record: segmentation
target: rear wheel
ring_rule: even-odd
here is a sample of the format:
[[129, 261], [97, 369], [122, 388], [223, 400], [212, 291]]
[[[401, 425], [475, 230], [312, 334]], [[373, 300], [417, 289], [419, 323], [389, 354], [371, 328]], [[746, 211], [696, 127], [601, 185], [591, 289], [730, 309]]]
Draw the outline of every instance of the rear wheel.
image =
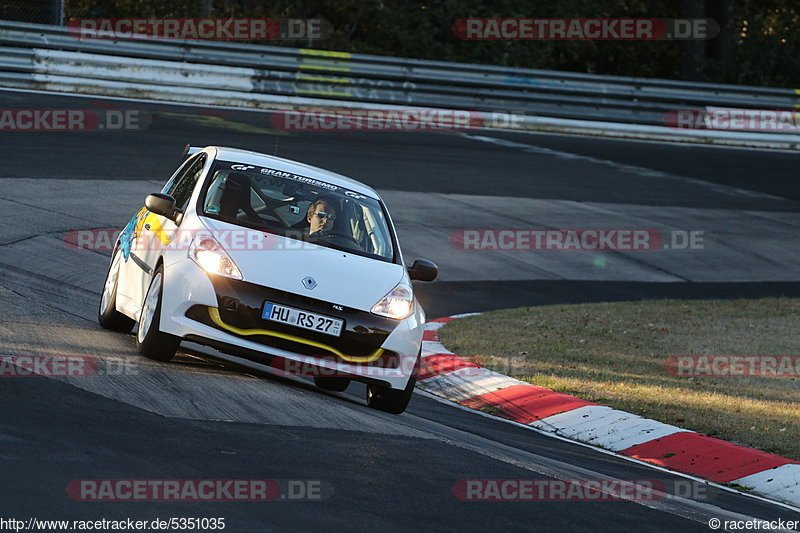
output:
[[163, 267], [159, 266], [155, 271], [151, 280], [141, 311], [137, 335], [137, 349], [139, 354], [152, 359], [165, 362], [170, 361], [174, 356], [180, 343], [180, 338], [160, 331], [160, 319], [162, 303], [163, 285]]
[[116, 310], [116, 298], [119, 279], [119, 275], [120, 263], [122, 255], [118, 247], [115, 247], [107, 274], [98, 311], [98, 322], [103, 328], [124, 333], [130, 333], [136, 321]]
[[367, 385], [367, 404], [372, 408], [394, 414], [400, 414], [405, 411], [412, 397], [417, 378], [420, 360], [419, 355], [406, 387], [402, 390], [393, 389], [389, 387], [373, 385]]
[[314, 382], [316, 386], [322, 389], [337, 392], [342, 392], [347, 389], [351, 380], [348, 378], [336, 377], [314, 376]]

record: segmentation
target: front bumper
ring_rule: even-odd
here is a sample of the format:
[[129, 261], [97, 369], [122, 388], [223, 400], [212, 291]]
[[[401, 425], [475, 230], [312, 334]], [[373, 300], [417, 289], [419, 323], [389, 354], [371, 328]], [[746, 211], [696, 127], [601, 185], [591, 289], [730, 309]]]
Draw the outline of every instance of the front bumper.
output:
[[[286, 370], [295, 369], [292, 373], [324, 375], [345, 375], [360, 381], [385, 384], [397, 389], [404, 388], [413, 370], [421, 345], [424, 314], [416, 303], [414, 315], [399, 321], [379, 317], [365, 311], [344, 307], [337, 309], [330, 303], [249, 283], [207, 274], [191, 261], [181, 261], [166, 266], [161, 322], [161, 330], [185, 339], [210, 345], [223, 351], [245, 353], [248, 358]], [[345, 323], [342, 334], [337, 337], [262, 319], [261, 313], [265, 300], [342, 319]]]

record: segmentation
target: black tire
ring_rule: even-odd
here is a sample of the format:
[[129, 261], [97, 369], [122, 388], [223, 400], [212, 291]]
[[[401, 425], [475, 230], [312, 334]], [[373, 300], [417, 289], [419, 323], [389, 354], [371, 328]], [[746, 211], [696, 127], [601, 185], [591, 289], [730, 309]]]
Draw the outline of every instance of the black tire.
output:
[[116, 296], [118, 284], [119, 263], [121, 255], [118, 247], [115, 247], [112, 256], [107, 273], [101, 298], [98, 309], [98, 321], [102, 328], [114, 331], [125, 333], [130, 333], [135, 323], [134, 320], [116, 310]]
[[139, 330], [137, 334], [137, 349], [140, 355], [159, 361], [166, 362], [170, 361], [174, 356], [180, 343], [180, 338], [160, 331], [160, 319], [163, 288], [163, 267], [159, 266], [153, 273], [147, 293], [143, 302], [139, 322]]
[[417, 378], [420, 361], [420, 357], [418, 356], [413, 370], [405, 389], [400, 390], [374, 385], [367, 385], [366, 397], [368, 406], [383, 411], [393, 414], [400, 414], [405, 411], [412, 397]]
[[337, 392], [342, 392], [347, 389], [351, 381], [349, 378], [339, 377], [315, 376], [314, 381], [315, 385], [320, 388], [325, 390]]

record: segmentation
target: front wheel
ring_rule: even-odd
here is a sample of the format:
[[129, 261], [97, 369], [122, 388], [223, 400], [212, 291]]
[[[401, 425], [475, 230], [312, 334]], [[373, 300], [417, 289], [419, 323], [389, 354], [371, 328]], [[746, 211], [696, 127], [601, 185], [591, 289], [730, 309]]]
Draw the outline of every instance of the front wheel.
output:
[[118, 247], [115, 247], [107, 274], [98, 310], [98, 322], [103, 328], [124, 333], [130, 333], [136, 321], [116, 310], [116, 301], [119, 279], [120, 262], [122, 255]]
[[158, 266], [153, 275], [141, 310], [137, 335], [137, 349], [140, 355], [163, 362], [169, 362], [174, 356], [180, 343], [180, 338], [160, 331], [160, 319], [162, 303], [163, 285], [163, 266]]
[[405, 411], [413, 394], [414, 388], [416, 383], [420, 360], [419, 355], [406, 387], [402, 390], [399, 390], [381, 386], [373, 385], [367, 385], [367, 403], [369, 407], [394, 414], [400, 414]]

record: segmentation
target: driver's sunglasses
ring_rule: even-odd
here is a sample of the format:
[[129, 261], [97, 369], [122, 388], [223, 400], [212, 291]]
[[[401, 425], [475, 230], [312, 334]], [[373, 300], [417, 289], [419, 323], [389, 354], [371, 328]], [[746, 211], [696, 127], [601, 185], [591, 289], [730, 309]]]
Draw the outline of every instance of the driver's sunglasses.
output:
[[336, 219], [336, 215], [331, 213], [331, 214], [324, 212], [318, 212], [314, 214], [320, 219], [328, 218], [326, 219], [333, 221]]

